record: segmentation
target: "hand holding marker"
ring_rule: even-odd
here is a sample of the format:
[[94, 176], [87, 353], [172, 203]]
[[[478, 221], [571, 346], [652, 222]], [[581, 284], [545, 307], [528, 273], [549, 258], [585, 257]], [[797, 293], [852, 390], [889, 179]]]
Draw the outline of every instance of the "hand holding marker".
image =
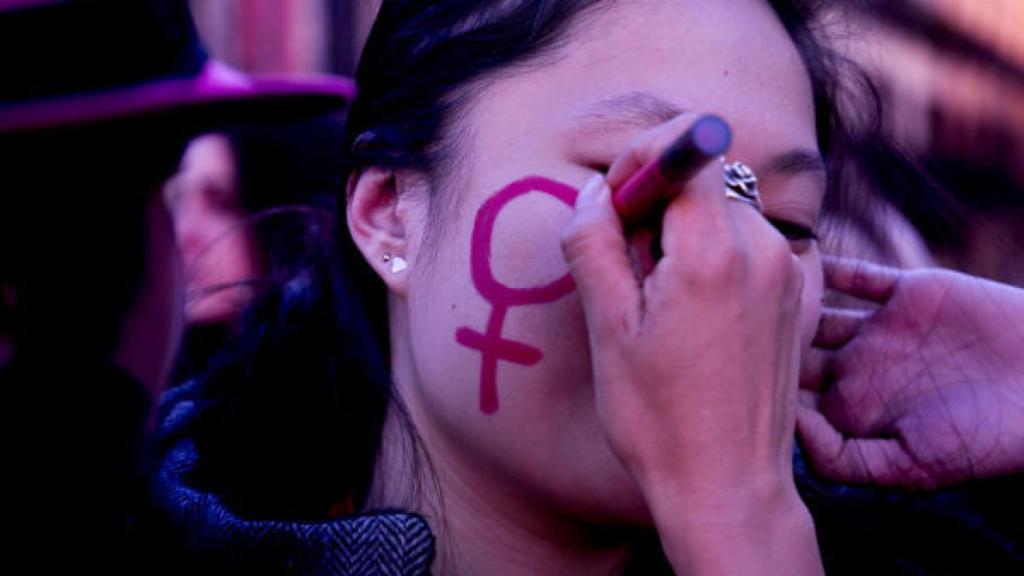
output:
[[710, 161], [723, 155], [731, 145], [732, 135], [729, 125], [720, 117], [713, 115], [704, 115], [697, 119], [689, 129], [677, 139], [654, 161], [649, 163], [636, 173], [613, 194], [613, 204], [622, 221], [627, 227], [637, 224], [654, 209], [669, 202], [678, 191], [672, 184], [689, 179], [695, 175]]

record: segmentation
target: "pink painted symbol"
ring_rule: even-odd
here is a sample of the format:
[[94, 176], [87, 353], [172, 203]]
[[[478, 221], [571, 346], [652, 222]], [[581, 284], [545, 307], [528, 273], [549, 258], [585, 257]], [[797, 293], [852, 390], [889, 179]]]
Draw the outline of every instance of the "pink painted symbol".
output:
[[478, 211], [472, 236], [471, 271], [474, 284], [483, 297], [493, 305], [484, 334], [467, 327], [461, 327], [456, 332], [456, 341], [467, 347], [481, 351], [480, 410], [487, 415], [496, 412], [499, 406], [496, 378], [498, 361], [502, 360], [528, 366], [538, 363], [543, 357], [541, 350], [527, 344], [503, 338], [501, 333], [506, 314], [511, 307], [552, 302], [572, 292], [576, 286], [569, 272], [547, 285], [530, 288], [514, 288], [506, 286], [494, 277], [491, 266], [491, 251], [494, 226], [501, 211], [512, 201], [519, 197], [532, 192], [547, 194], [556, 198], [570, 207], [574, 206], [578, 192], [575, 188], [543, 177], [533, 176], [513, 182], [487, 200]]

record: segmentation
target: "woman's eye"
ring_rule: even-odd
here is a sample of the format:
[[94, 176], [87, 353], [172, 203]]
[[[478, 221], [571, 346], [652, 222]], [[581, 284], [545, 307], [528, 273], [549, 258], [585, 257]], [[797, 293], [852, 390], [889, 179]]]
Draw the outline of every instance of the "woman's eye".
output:
[[813, 229], [807, 226], [790, 221], [770, 217], [766, 219], [796, 248], [798, 244], [802, 246], [818, 240], [818, 236]]

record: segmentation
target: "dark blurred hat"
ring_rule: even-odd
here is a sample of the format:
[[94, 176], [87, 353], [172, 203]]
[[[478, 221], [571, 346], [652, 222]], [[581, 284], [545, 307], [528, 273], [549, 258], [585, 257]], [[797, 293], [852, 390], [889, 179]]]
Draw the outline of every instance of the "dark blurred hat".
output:
[[245, 75], [209, 58], [201, 44], [186, 0], [0, 0], [0, 133], [55, 128], [147, 116], [180, 120], [198, 128], [219, 123], [271, 116], [282, 118], [307, 116], [343, 108], [355, 94], [354, 84], [346, 78], [323, 75]]

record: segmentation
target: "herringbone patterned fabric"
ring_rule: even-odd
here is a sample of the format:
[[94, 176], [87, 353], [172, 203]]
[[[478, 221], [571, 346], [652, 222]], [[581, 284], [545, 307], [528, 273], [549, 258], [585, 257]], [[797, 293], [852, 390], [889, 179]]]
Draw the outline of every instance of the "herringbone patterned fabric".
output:
[[[434, 556], [434, 538], [425, 520], [418, 515], [388, 510], [317, 523], [245, 520], [233, 513], [216, 494], [204, 492], [189, 485], [188, 478], [196, 466], [197, 454], [193, 442], [186, 437], [176, 441], [164, 455], [154, 485], [155, 497], [176, 531], [184, 536], [184, 551], [190, 568], [211, 573], [410, 576], [428, 573]], [[193, 408], [191, 400], [167, 398], [164, 403], [163, 432], [186, 426]]]

